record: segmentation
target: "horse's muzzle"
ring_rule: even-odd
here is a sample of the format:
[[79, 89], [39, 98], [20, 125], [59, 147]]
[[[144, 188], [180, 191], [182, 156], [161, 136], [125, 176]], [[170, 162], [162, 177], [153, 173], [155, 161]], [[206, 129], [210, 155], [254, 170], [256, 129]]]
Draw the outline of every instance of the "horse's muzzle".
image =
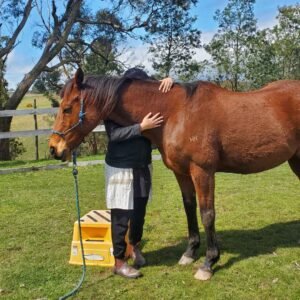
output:
[[54, 147], [50, 147], [49, 151], [52, 157], [57, 160], [62, 160], [60, 161], [64, 162], [70, 159], [69, 154], [68, 156], [68, 151], [66, 149], [64, 150], [59, 154], [57, 152], [55, 148]]
[[51, 156], [54, 157], [55, 153], [55, 148], [54, 147], [50, 147], [49, 151]]

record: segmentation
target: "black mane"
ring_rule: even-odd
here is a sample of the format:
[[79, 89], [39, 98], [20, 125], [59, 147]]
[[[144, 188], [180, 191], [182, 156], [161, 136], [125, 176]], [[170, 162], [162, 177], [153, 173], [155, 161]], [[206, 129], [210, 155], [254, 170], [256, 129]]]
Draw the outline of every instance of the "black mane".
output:
[[[148, 81], [153, 82], [153, 79], [140, 80], [141, 79], [133, 79], [126, 77], [120, 77], [92, 75], [87, 75], [84, 79], [81, 89], [82, 93], [81, 97], [87, 101], [90, 101], [90, 105], [95, 105], [98, 110], [101, 111], [101, 119], [105, 119], [112, 112], [116, 105], [119, 100], [122, 93], [122, 89], [133, 81], [141, 81], [146, 82]], [[178, 85], [185, 89], [188, 97], [191, 98], [199, 85], [200, 81], [197, 81], [189, 83], [178, 83]], [[73, 80], [69, 80], [65, 85], [60, 93], [61, 98], [63, 98], [64, 94], [69, 94], [72, 89], [74, 84]]]
[[186, 92], [188, 97], [191, 98], [196, 91], [198, 86], [199, 86], [199, 84], [203, 82], [200, 81], [193, 81], [195, 82], [185, 83], [179, 83], [180, 86], [184, 88]]
[[[102, 119], [108, 116], [112, 112], [116, 105], [120, 97], [122, 88], [128, 83], [132, 81], [131, 79], [124, 77], [100, 76], [92, 75], [87, 75], [84, 79], [84, 81], [81, 87], [82, 92], [81, 96], [85, 101], [89, 101], [90, 105], [95, 105], [98, 110], [101, 111], [101, 117]], [[74, 82], [72, 79], [67, 82], [63, 88], [60, 93], [60, 97], [63, 98], [65, 94], [69, 94], [74, 86]]]
[[86, 99], [91, 99], [91, 104], [96, 106], [99, 111], [101, 111], [102, 118], [106, 117], [112, 112], [120, 98], [122, 89], [126, 84], [131, 82], [132, 80], [128, 78], [124, 77], [100, 76], [87, 76], [84, 81], [83, 86], [84, 93], [83, 96]]

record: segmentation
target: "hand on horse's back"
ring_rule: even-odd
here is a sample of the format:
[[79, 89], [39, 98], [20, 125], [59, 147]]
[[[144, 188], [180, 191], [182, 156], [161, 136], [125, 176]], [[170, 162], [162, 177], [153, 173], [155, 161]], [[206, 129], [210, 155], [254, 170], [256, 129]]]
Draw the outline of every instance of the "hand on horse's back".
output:
[[163, 79], [159, 81], [162, 83], [160, 84], [159, 89], [161, 92], [166, 93], [170, 90], [173, 84], [173, 79], [169, 77]]

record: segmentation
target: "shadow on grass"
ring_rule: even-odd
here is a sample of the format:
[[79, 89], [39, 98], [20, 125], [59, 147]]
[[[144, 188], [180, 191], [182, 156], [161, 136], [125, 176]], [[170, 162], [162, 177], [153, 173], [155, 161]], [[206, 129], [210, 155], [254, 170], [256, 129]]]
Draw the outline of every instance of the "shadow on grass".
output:
[[[222, 252], [237, 254], [237, 256], [229, 259], [223, 266], [216, 266], [215, 271], [230, 268], [231, 266], [239, 261], [253, 257], [266, 254], [271, 254], [279, 248], [291, 248], [300, 246], [300, 220], [283, 223], [277, 223], [269, 225], [260, 229], [253, 229], [235, 230], [221, 231], [217, 232], [219, 242], [222, 256]], [[161, 249], [146, 253], [146, 255], [149, 265], [163, 265], [170, 266], [176, 264], [185, 250], [187, 244], [186, 239], [174, 245], [162, 248]], [[204, 256], [206, 244], [202, 243], [200, 256]], [[204, 240], [204, 236], [202, 233], [202, 241]]]

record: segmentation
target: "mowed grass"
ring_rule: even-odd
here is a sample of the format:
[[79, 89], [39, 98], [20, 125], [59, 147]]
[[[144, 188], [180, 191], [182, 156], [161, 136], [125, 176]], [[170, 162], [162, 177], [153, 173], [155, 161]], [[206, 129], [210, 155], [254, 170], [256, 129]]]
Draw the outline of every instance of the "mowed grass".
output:
[[[193, 274], [204, 259], [205, 249], [205, 235], [201, 225], [202, 244], [199, 253], [199, 259], [190, 266], [179, 266], [177, 262], [186, 246], [187, 226], [180, 193], [173, 174], [163, 166], [162, 162], [154, 162], [153, 199], [149, 206], [145, 225], [143, 249], [149, 265], [142, 269], [144, 277], [136, 280], [128, 280], [112, 275], [110, 268], [88, 267], [85, 281], [81, 290], [74, 299], [248, 299], [300, 299], [300, 182], [287, 165], [259, 174], [245, 176], [228, 174], [218, 174], [216, 182], [216, 206], [217, 216], [216, 227], [222, 255], [215, 268], [215, 274], [209, 282], [201, 282], [194, 279]], [[0, 299], [56, 299], [74, 287], [81, 274], [81, 267], [68, 264], [73, 226], [76, 216], [74, 200], [73, 180], [70, 168], [56, 171], [42, 171], [22, 174], [2, 175], [0, 182], [1, 197], [0, 202]], [[80, 196], [82, 215], [93, 209], [105, 209], [103, 166], [79, 168]]]
[[[47, 108], [51, 107], [49, 100], [41, 94], [26, 94], [18, 108], [19, 110], [32, 109], [33, 107], [34, 99], [36, 99], [37, 104], [37, 108]], [[24, 116], [15, 116], [12, 122], [11, 131], [34, 130], [34, 120], [32, 115], [26, 115]], [[24, 145], [26, 152], [19, 156], [18, 160], [35, 160], [35, 137], [33, 136], [31, 137], [20, 137], [19, 139]], [[48, 136], [43, 135], [38, 137], [39, 139], [39, 155], [41, 159], [49, 158], [48, 141]], [[49, 121], [54, 120], [52, 116], [46, 115], [37, 115], [38, 129], [47, 129], [52, 127]]]

